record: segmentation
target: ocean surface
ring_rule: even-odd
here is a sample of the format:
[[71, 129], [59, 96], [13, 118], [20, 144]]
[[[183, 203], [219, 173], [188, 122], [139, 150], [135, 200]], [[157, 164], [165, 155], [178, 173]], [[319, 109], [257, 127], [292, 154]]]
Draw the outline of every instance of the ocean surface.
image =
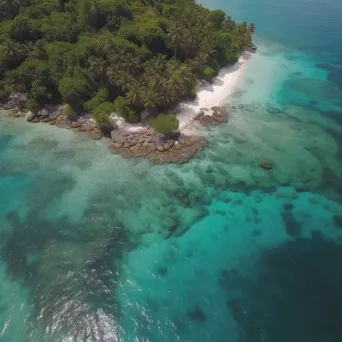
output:
[[[267, 0], [203, 0], [205, 6], [224, 9], [237, 20], [255, 22], [258, 52], [245, 62], [245, 72], [226, 102], [230, 115], [229, 123], [201, 132], [209, 141], [208, 147], [185, 165], [152, 165], [144, 159], [125, 159], [110, 154], [102, 142], [94, 142], [70, 131], [43, 125], [33, 125], [0, 115], [0, 342], [112, 342], [116, 341], [273, 342], [342, 342], [342, 57], [341, 2], [337, 0], [293, 0], [278, 2]], [[274, 163], [274, 170], [266, 171], [257, 166], [262, 159]], [[178, 236], [171, 235], [176, 226]]]

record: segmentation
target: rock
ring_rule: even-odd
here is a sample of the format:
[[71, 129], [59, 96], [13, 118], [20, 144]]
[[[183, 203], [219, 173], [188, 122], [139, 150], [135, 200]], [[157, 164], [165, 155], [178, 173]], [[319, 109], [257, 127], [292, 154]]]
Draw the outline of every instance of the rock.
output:
[[37, 116], [37, 114], [32, 112], [29, 112], [27, 116], [26, 120], [30, 122], [31, 121]]
[[166, 217], [164, 220], [166, 227], [167, 231], [171, 234], [173, 234], [177, 229], [179, 224], [174, 218], [170, 217]]
[[59, 115], [56, 115], [54, 112], [54, 114], [50, 116], [51, 121], [54, 121], [58, 119]]
[[6, 110], [10, 110], [15, 108], [15, 105], [12, 103], [8, 103], [4, 105], [3, 104], [3, 109]]
[[52, 120], [48, 123], [51, 125], [56, 125], [56, 120]]
[[123, 146], [125, 148], [129, 148], [133, 145], [129, 142], [125, 142]]
[[18, 108], [26, 107], [27, 101], [27, 95], [22, 93], [12, 93], [9, 97], [9, 102], [15, 107], [20, 107]]
[[220, 114], [216, 114], [212, 116], [212, 120], [213, 119], [221, 123], [221, 122], [223, 123], [224, 122], [228, 122], [228, 114], [224, 113]]
[[100, 130], [98, 129], [92, 129], [94, 130], [90, 131], [89, 135], [91, 139], [96, 140], [100, 140], [102, 138], [102, 134]]
[[31, 120], [29, 121], [32, 123], [36, 123], [40, 122], [39, 118], [37, 117], [35, 117]]
[[278, 114], [282, 112], [281, 110], [275, 107], [268, 107], [267, 110], [268, 113], [273, 114]]
[[111, 133], [114, 129], [115, 127], [110, 123], [106, 123], [102, 124], [100, 129], [102, 133], [105, 137], [111, 138]]
[[161, 144], [156, 144], [156, 149], [161, 152], [165, 151], [164, 150], [164, 146]]
[[124, 143], [126, 142], [126, 138], [125, 138], [122, 133], [121, 135], [117, 130], [113, 130], [112, 132], [111, 130], [111, 138], [113, 142], [120, 142]]
[[82, 125], [80, 127], [79, 126], [77, 130], [79, 131], [77, 132], [85, 132], [86, 131], [86, 127]]
[[156, 146], [153, 144], [149, 144], [151, 145], [148, 145], [146, 149], [148, 153], [152, 153], [152, 152], [156, 151]]
[[56, 126], [60, 128], [70, 129], [71, 128], [68, 119], [61, 117], [60, 116], [56, 122]]
[[117, 142], [113, 143], [114, 146], [118, 148], [119, 148], [123, 147], [124, 143], [120, 142]]
[[273, 169], [273, 164], [271, 162], [267, 161], [262, 161], [259, 163], [259, 167], [260, 167], [266, 170], [270, 170]]
[[198, 115], [193, 119], [196, 120], [200, 120], [202, 116], [203, 117], [205, 115], [204, 111], [200, 111]]
[[45, 118], [41, 118], [40, 121], [44, 123], [50, 122], [51, 120], [51, 118], [49, 117], [43, 117]]
[[39, 110], [37, 114], [39, 116], [37, 117], [43, 118], [49, 116], [49, 114], [47, 110], [46, 109], [43, 109]]
[[164, 150], [167, 150], [173, 147], [175, 143], [175, 141], [171, 140], [170, 140], [165, 144], [164, 145]]
[[181, 145], [187, 144], [186, 143], [186, 139], [183, 137], [182, 137], [178, 140]]
[[82, 124], [81, 123], [76, 121], [77, 122], [72, 122], [71, 125], [72, 128], [78, 128], [82, 126]]

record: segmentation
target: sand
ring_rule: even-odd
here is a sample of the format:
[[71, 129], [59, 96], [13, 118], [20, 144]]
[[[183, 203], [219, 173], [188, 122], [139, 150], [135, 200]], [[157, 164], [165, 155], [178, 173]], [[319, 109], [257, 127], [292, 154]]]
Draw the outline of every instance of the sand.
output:
[[199, 87], [196, 100], [192, 101], [184, 102], [180, 104], [180, 110], [177, 116], [179, 121], [179, 125], [180, 129], [183, 133], [191, 129], [190, 125], [195, 117], [196, 117], [202, 108], [206, 108], [210, 109], [211, 107], [224, 105], [226, 100], [232, 93], [245, 70], [248, 62], [248, 55], [245, 55], [240, 58], [238, 62], [232, 66], [221, 69], [217, 77], [214, 78], [213, 82], [204, 82]]

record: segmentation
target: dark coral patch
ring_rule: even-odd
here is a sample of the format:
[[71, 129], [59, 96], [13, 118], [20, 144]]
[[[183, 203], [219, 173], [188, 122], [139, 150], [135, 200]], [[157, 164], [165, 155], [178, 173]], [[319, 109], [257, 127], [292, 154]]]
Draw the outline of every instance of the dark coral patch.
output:
[[285, 229], [287, 234], [293, 238], [297, 238], [301, 236], [302, 232], [301, 228], [301, 224], [298, 221], [293, 215], [291, 211], [288, 211], [284, 210], [281, 215], [284, 223]]
[[189, 318], [191, 320], [198, 323], [202, 323], [206, 321], [207, 317], [207, 316], [203, 310], [197, 305], [195, 307], [190, 310], [188, 310], [187, 315]]

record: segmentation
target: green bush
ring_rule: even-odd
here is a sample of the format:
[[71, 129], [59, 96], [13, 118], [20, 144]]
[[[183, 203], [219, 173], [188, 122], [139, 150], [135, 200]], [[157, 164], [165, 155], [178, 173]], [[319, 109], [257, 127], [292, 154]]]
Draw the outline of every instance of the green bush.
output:
[[115, 100], [114, 105], [114, 110], [119, 116], [123, 117], [126, 121], [134, 123], [139, 121], [139, 119], [136, 113], [129, 105], [127, 101], [124, 97], [120, 96]]
[[113, 103], [109, 102], [103, 102], [105, 103], [101, 103], [96, 109], [94, 109], [92, 113], [95, 120], [97, 124], [100, 128], [105, 124], [109, 122], [109, 115], [114, 111], [114, 107]]
[[190, 99], [194, 100], [195, 98], [196, 100], [197, 95], [196, 88], [194, 87], [192, 87], [189, 92], [189, 95]]
[[71, 119], [72, 119], [74, 115], [74, 112], [71, 106], [70, 105], [66, 105], [65, 109], [64, 110], [65, 115], [69, 116], [67, 117]]
[[206, 80], [211, 80], [213, 77], [215, 73], [214, 69], [208, 66], [207, 66], [203, 68], [202, 73], [202, 77]]
[[100, 101], [98, 97], [96, 96], [95, 96], [91, 98], [91, 99], [84, 103], [83, 107], [85, 111], [92, 111], [97, 108], [100, 105]]
[[164, 134], [170, 133], [178, 129], [179, 127], [179, 122], [175, 114], [161, 114], [154, 118], [150, 118], [148, 121], [149, 125], [157, 132]]
[[27, 102], [27, 109], [32, 112], [35, 113], [37, 113], [40, 107], [38, 102], [33, 98], [29, 98]]

